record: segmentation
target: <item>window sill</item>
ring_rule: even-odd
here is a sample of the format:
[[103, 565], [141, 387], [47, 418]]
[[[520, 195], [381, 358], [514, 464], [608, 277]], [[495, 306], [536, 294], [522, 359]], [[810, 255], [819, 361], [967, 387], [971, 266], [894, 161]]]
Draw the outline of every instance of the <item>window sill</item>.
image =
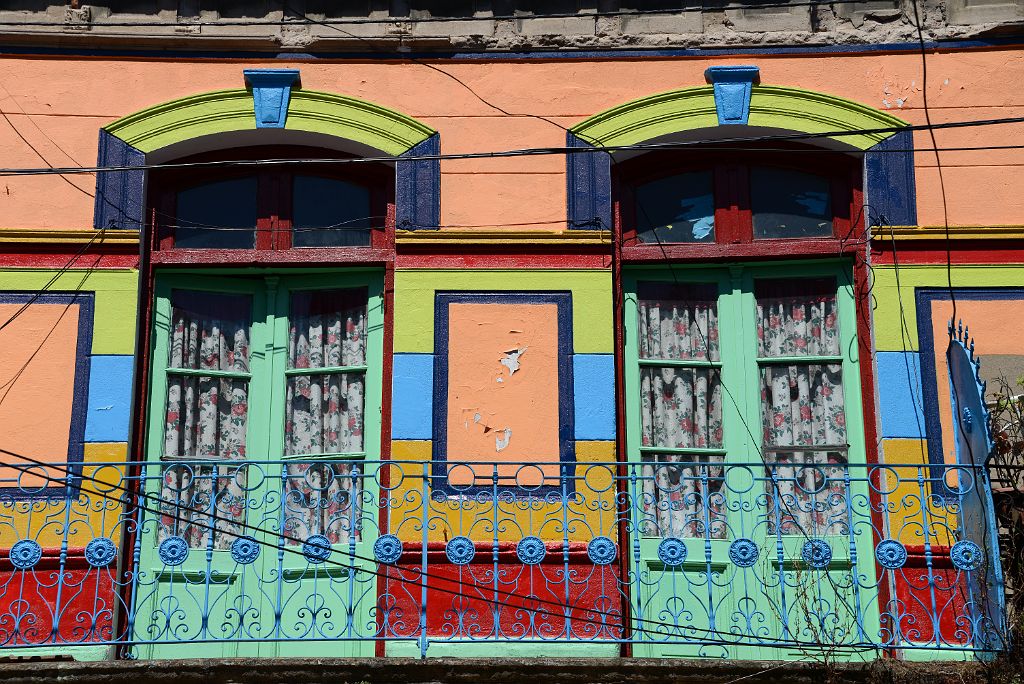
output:
[[833, 238], [820, 239], [766, 240], [747, 243], [673, 244], [634, 244], [622, 246], [622, 257], [624, 262], [663, 262], [667, 260], [725, 261], [735, 259], [764, 258], [834, 257], [856, 253], [860, 246], [859, 242], [855, 240], [843, 241]]
[[298, 265], [327, 264], [334, 265], [375, 263], [380, 264], [392, 262], [395, 258], [392, 250], [364, 247], [324, 247], [322, 248], [296, 248], [288, 250], [177, 249], [165, 251], [156, 251], [151, 254], [151, 263], [155, 265], [262, 265], [291, 264]]

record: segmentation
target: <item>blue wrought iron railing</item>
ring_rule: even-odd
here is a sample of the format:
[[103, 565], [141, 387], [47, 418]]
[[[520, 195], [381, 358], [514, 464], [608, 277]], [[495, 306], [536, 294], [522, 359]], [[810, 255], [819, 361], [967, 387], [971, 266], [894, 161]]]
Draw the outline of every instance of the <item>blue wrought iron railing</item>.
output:
[[0, 644], [7, 649], [114, 645], [123, 657], [428, 654], [453, 643], [467, 652], [473, 644], [514, 643], [518, 648], [558, 646], [566, 654], [581, 643], [615, 654], [628, 642], [633, 654], [771, 658], [822, 652], [861, 660], [889, 650], [984, 653], [1001, 648], [1005, 631], [988, 598], [997, 557], [995, 532], [964, 528], [965, 508], [991, 504], [986, 472], [979, 467], [936, 469], [926, 465], [846, 465], [840, 452], [774, 454], [772, 465], [652, 460], [640, 463], [471, 463], [318, 461], [105, 463], [0, 468]]

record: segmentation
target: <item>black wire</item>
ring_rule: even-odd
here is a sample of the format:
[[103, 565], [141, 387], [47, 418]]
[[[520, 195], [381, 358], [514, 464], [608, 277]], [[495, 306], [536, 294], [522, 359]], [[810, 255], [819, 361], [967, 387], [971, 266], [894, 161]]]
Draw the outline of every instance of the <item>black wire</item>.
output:
[[[32, 150], [32, 151], [48, 168], [53, 169], [53, 166], [46, 158], [21, 132], [10, 119], [6, 112], [0, 111], [0, 115], [19, 139], [28, 147]], [[94, 194], [78, 186], [68, 178], [64, 177], [64, 174], [58, 174], [63, 181], [75, 189], [91, 198], [94, 198]], [[65, 153], [73, 162], [75, 160]]]
[[[0, 468], [10, 467], [32, 476], [63, 485], [70, 491], [73, 487], [68, 481], [73, 477], [97, 483], [106, 489], [115, 489], [133, 497], [138, 496], [181, 510], [194, 512], [215, 522], [225, 522], [252, 531], [277, 537], [285, 541], [302, 542], [306, 541], [287, 534], [270, 530], [235, 519], [222, 516], [155, 496], [142, 491], [137, 494], [124, 486], [111, 484], [95, 477], [76, 473], [56, 463], [48, 463], [0, 447], [0, 453], [17, 458], [37, 466], [66, 473], [69, 477], [57, 478], [36, 472], [31, 466], [21, 466], [11, 463], [0, 464]], [[491, 593], [555, 606], [562, 609], [577, 610], [611, 618], [622, 618], [621, 614], [574, 606], [494, 588], [490, 586], [482, 587], [474, 582], [473, 587]], [[322, 562], [333, 566], [386, 578], [421, 588], [426, 588], [465, 598], [462, 592], [400, 578], [394, 578], [385, 572], [345, 564], [328, 558]], [[424, 572], [421, 568], [403, 567], [396, 562], [388, 563], [347, 551], [331, 548], [345, 556], [394, 568], [399, 571], [411, 571], [420, 576], [454, 584], [467, 584], [464, 580]], [[132, 502], [137, 509], [207, 530], [212, 534], [222, 534], [237, 537], [243, 536], [213, 525]], [[564, 619], [611, 628], [616, 626], [600, 620], [570, 617], [565, 614], [533, 609], [480, 596], [471, 598], [482, 602]], [[766, 645], [817, 646], [834, 646], [847, 650], [877, 650], [877, 646], [868, 642], [836, 645], [829, 643], [780, 639], [772, 641]], [[727, 636], [741, 636], [735, 633], [641, 619], [633, 617], [633, 621], [647, 623], [680, 631], [694, 631]], [[299, 547], [271, 543], [250, 536], [258, 545], [306, 557]], [[251, 464], [245, 462], [225, 462], [212, 460], [201, 463], [213, 467], [244, 468]], [[704, 639], [701, 643], [721, 645], [755, 645], [747, 641], [728, 641], [720, 639]], [[103, 492], [84, 491], [88, 495], [96, 494], [104, 499], [125, 505], [126, 500]], [[139, 464], [151, 465], [180, 466], [184, 464], [164, 461], [155, 463], [143, 461]], [[668, 636], [663, 632], [641, 629], [641, 632], [664, 636]], [[94, 466], [110, 466], [110, 463], [82, 464]], [[422, 548], [421, 553], [426, 554], [427, 550]], [[390, 466], [395, 463], [381, 463]]]
[[[708, 145], [726, 145], [730, 143], [756, 143], [764, 141], [791, 141], [837, 138], [860, 135], [881, 135], [907, 131], [948, 129], [1024, 123], [1024, 117], [1003, 117], [999, 118], [850, 130], [840, 130], [818, 133], [793, 133], [735, 137], [711, 140], [672, 141], [588, 147], [555, 147], [525, 148], [501, 151], [407, 156], [382, 156], [342, 158], [311, 158], [228, 160], [193, 162], [174, 162], [133, 166], [58, 167], [50, 168], [0, 168], [0, 176], [96, 173], [161, 169], [251, 166], [271, 166], [297, 164], [322, 165], [372, 163], [410, 161], [481, 159], [531, 156], [604, 153], [626, 151], [647, 151], [704, 148]], [[967, 151], [991, 149], [1022, 149], [1024, 145], [948, 148], [949, 151]], [[861, 154], [864, 150], [845, 150], [824, 150], [833, 154]], [[882, 151], [887, 152], [931, 151], [906, 149]], [[728, 147], [733, 150], [743, 148]]]
[[3, 330], [20, 316], [63, 275], [70, 270], [74, 263], [86, 252], [96, 239], [104, 235], [106, 231], [106, 228], [101, 228], [92, 235], [92, 236], [66, 264], [59, 269], [41, 289], [37, 291], [6, 321], [0, 325], [0, 331]]

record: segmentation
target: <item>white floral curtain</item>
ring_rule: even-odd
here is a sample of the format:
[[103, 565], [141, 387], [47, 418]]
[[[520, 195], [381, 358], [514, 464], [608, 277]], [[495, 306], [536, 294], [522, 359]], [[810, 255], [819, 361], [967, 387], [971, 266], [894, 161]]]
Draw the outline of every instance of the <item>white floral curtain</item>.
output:
[[777, 518], [783, 534], [825, 535], [846, 533], [846, 515], [844, 469], [847, 440], [841, 363], [801, 363], [771, 362], [772, 358], [837, 356], [841, 354], [834, 281], [794, 281], [785, 283], [759, 283], [757, 292], [758, 352], [761, 359], [761, 398], [765, 456], [773, 481], [769, 482], [771, 515], [774, 524]]
[[727, 535], [725, 511], [724, 470], [720, 456], [692, 456], [665, 454], [645, 459], [642, 475], [644, 486], [643, 498], [645, 507], [641, 533], [645, 536], [724, 539]]
[[[641, 408], [641, 442], [644, 447], [681, 448], [721, 448], [723, 444], [722, 399], [718, 369], [701, 366], [642, 364], [640, 371]], [[686, 454], [660, 454], [647, 459], [649, 464], [644, 466], [645, 534], [666, 537], [700, 537], [725, 538], [725, 523], [721, 457]], [[720, 361], [716, 293], [713, 286], [647, 286], [641, 288], [638, 301], [640, 358], [644, 360], [701, 361]]]
[[[285, 447], [287, 456], [305, 455], [357, 454], [364, 451], [365, 370], [336, 371], [341, 368], [366, 366], [367, 298], [365, 289], [300, 292], [293, 294], [289, 335], [288, 366], [291, 371], [316, 369], [335, 370], [323, 373], [289, 373], [286, 391]], [[361, 489], [359, 464], [342, 462], [312, 464], [297, 462], [288, 466], [286, 501], [286, 532], [296, 544], [311, 534], [324, 534], [334, 543], [344, 543], [357, 534], [358, 518], [355, 511]]]
[[[245, 488], [245, 469], [237, 466], [216, 465], [218, 461], [237, 461], [245, 458], [248, 400], [249, 344], [251, 299], [247, 296], [175, 290], [172, 303], [168, 358], [167, 391], [163, 456], [164, 460], [188, 462], [166, 467], [163, 471], [161, 537], [173, 534], [181, 536], [193, 547], [202, 548], [212, 539], [215, 548], [227, 548], [242, 526], [234, 521], [244, 520]], [[240, 374], [237, 378], [176, 373], [174, 369], [223, 371]]]

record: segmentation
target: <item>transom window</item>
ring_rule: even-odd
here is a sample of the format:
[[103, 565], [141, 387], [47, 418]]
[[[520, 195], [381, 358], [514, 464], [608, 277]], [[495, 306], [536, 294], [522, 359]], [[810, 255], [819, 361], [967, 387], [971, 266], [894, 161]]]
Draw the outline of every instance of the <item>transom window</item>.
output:
[[158, 236], [157, 249], [287, 250], [294, 248], [380, 247], [385, 245], [393, 185], [393, 168], [372, 164], [308, 164], [230, 165], [231, 160], [284, 159], [345, 157], [318, 149], [287, 147], [283, 148], [245, 148], [215, 155], [208, 154], [181, 160], [186, 163], [227, 162], [220, 165], [165, 169], [154, 173], [150, 183], [156, 189], [151, 195], [153, 222]]
[[766, 152], [726, 152], [650, 153], [617, 166], [620, 204], [619, 213], [624, 244], [736, 244], [783, 239], [826, 239], [847, 237], [855, 220], [854, 207], [859, 198], [857, 165], [850, 157], [837, 153], [773, 155]]

